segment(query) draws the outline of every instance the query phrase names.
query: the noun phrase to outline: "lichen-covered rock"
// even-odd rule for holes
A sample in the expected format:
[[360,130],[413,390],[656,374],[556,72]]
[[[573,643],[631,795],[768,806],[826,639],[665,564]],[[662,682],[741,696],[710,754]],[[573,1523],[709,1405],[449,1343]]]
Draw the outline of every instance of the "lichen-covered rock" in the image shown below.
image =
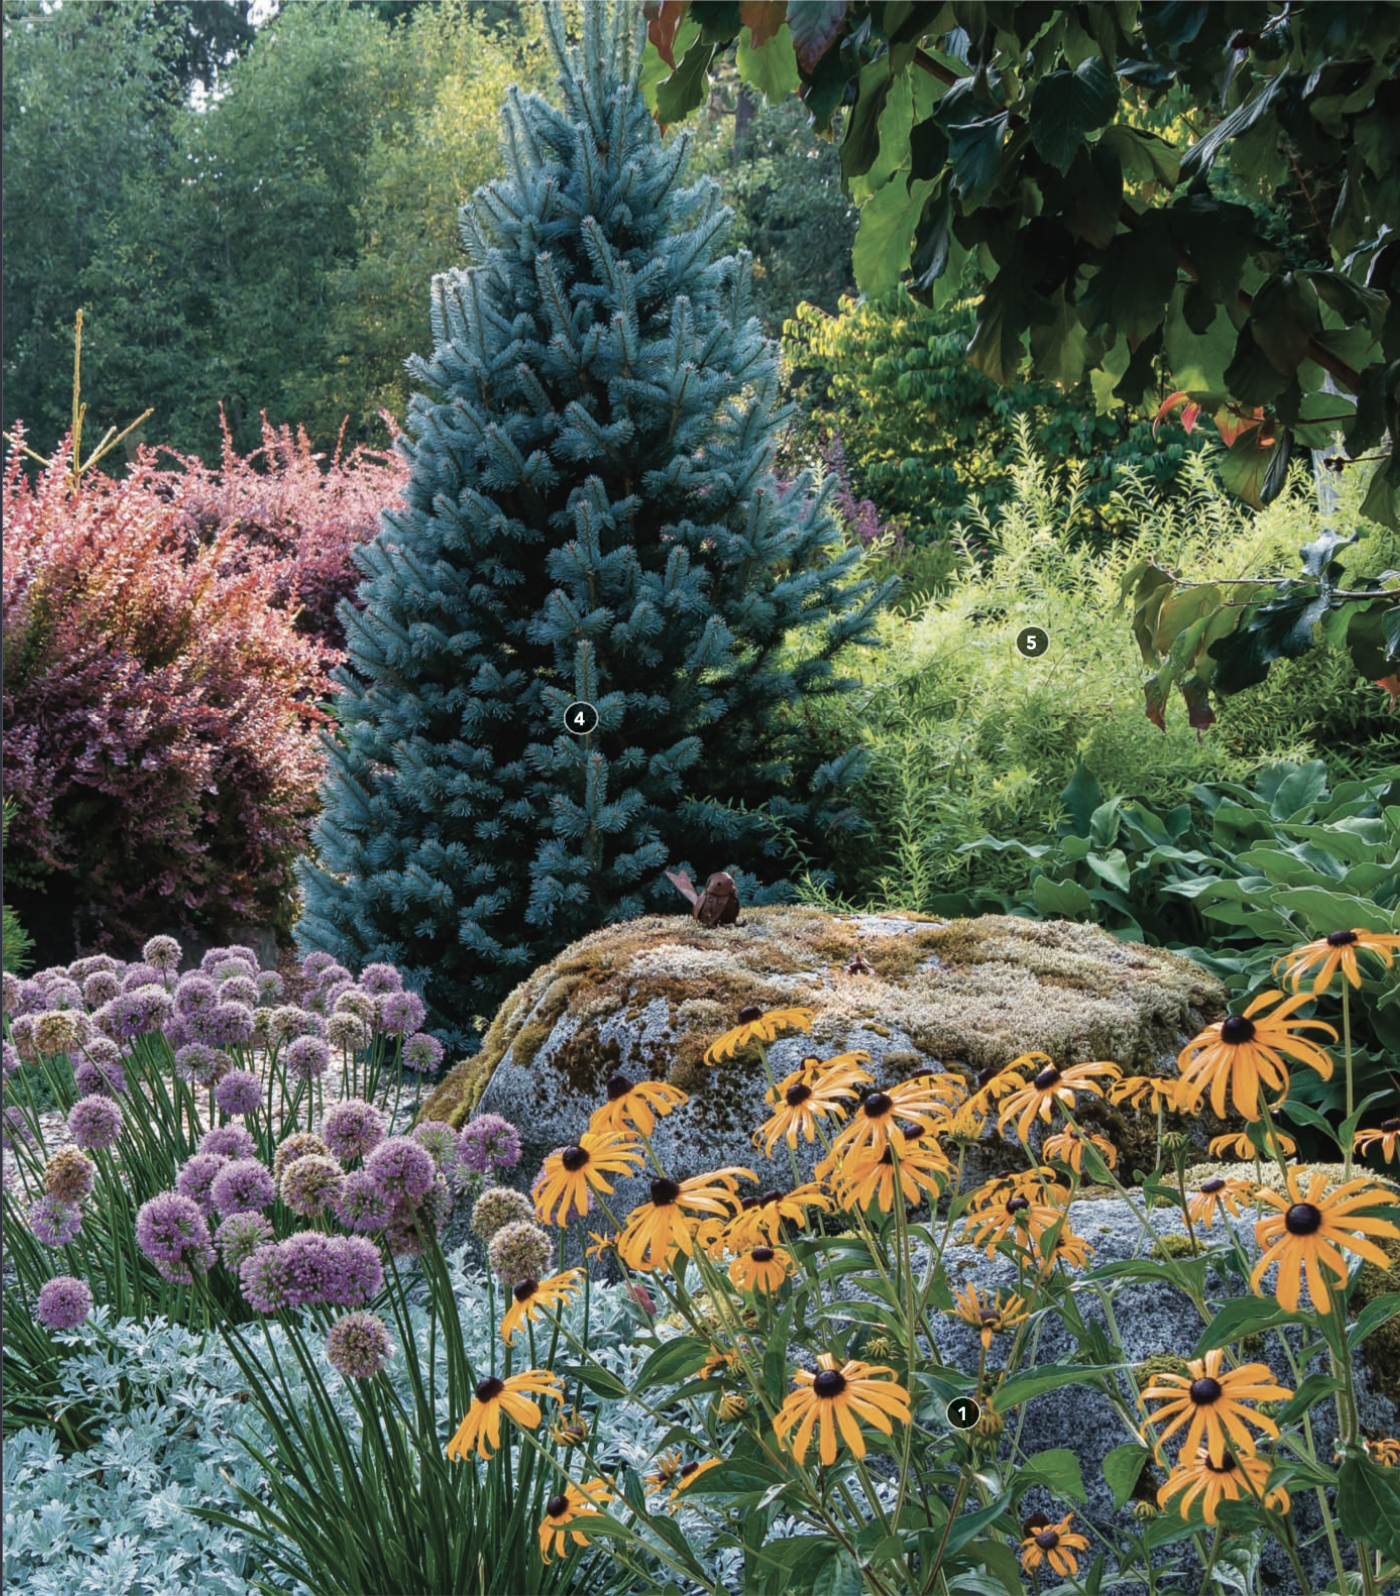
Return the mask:
[[[480,1055],[454,1068],[424,1104],[420,1116],[461,1124],[475,1111],[500,1113],[520,1127],[524,1148],[518,1183],[528,1186],[548,1152],[577,1140],[614,1073],[666,1081],[691,1095],[685,1109],[658,1124],[653,1145],[669,1172],[679,1177],[730,1164],[753,1167],[765,1185],[792,1179],[787,1149],[780,1144],[770,1165],[753,1146],[750,1135],[769,1113],[762,1100],[770,1084],[755,1050],[707,1067],[702,1056],[745,1007],[809,1007],[816,1014],[810,1034],[780,1039],[769,1052],[776,1075],[794,1068],[805,1055],[864,1050],[878,1086],[934,1068],[974,1075],[1035,1049],[1060,1063],[1108,1059],[1129,1073],[1175,1070],[1175,1055],[1197,1029],[1220,1012],[1225,996],[1216,981],[1181,955],[1117,941],[1095,927],[997,916],[942,923],[919,917],[835,915],[809,907],[749,908],[736,926],[705,928],[684,917],[646,917],[601,930],[571,946],[511,993],[489,1029]],[[1119,1145],[1122,1169],[1155,1163],[1157,1119],[1080,1097],[1084,1120]],[[614,1210],[621,1217],[646,1196],[645,1180],[619,1181]],[[806,1179],[822,1150],[802,1142],[797,1171]],[[1216,1121],[1190,1122],[1201,1143]],[[858,954],[868,973],[846,973]]]

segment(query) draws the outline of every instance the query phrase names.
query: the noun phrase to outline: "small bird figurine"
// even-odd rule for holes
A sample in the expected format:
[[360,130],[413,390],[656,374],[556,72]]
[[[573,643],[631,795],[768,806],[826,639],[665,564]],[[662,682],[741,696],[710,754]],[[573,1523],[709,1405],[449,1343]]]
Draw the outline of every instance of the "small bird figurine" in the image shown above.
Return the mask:
[[697,893],[687,872],[674,873],[667,871],[667,877],[680,893],[692,904],[694,918],[703,925],[710,926],[731,924],[737,921],[740,909],[736,883],[727,872],[716,872],[709,877],[702,892]]

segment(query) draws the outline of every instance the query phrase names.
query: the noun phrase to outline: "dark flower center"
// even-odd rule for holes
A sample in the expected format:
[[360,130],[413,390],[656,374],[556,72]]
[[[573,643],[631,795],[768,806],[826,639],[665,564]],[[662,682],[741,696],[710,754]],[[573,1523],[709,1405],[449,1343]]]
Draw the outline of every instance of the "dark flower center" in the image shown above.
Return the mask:
[[1038,1531],[1049,1526],[1050,1522],[1045,1514],[1037,1512],[1033,1514],[1022,1525],[1023,1537],[1030,1538]]
[[1192,1402],[1200,1407],[1214,1404],[1223,1395],[1223,1388],[1217,1379],[1207,1376],[1193,1382],[1189,1388],[1188,1394]]
[[1203,1194],[1212,1194],[1224,1190],[1227,1183],[1223,1177],[1213,1177],[1203,1183],[1200,1189]]
[[1034,1536],[1036,1546],[1043,1551],[1052,1551],[1059,1543],[1059,1535],[1054,1529],[1046,1527]]
[[547,1502],[547,1517],[558,1518],[567,1512],[569,1505],[567,1495],[556,1495]]
[[750,1196],[741,1199],[741,1211],[749,1211],[759,1206],[763,1203],[764,1199],[754,1196]]
[[808,1085],[797,1083],[786,1091],[785,1098],[788,1105],[795,1108],[800,1105],[812,1096],[812,1090]]
[[634,1083],[621,1073],[616,1073],[606,1083],[606,1094],[609,1101],[615,1101],[627,1095],[633,1088]]
[[774,1250],[767,1246],[760,1246],[752,1249],[750,1255],[753,1261],[759,1263],[771,1262],[774,1257]]
[[1026,1210],[1031,1206],[1029,1201],[1025,1196],[1017,1195],[1009,1199],[1006,1206],[1007,1212],[1012,1213],[1018,1213]]
[[589,1154],[579,1146],[572,1146],[565,1149],[561,1157],[561,1163],[564,1169],[570,1173],[576,1173],[583,1169],[590,1161]]
[[893,1102],[890,1096],[883,1092],[874,1092],[867,1097],[863,1105],[863,1110],[867,1117],[874,1119],[882,1118],[892,1110]]
[[746,1006],[739,1011],[738,1019],[741,1024],[749,1024],[761,1018],[764,1010],[757,1006]]
[[803,1058],[800,1067],[805,1070],[820,1068],[822,1061],[814,1055],[810,1055]]
[[780,1202],[787,1194],[783,1189],[774,1188],[764,1193],[761,1199],[757,1199],[764,1205]]
[[692,1461],[682,1466],[678,1472],[678,1477],[681,1479],[689,1478],[700,1466],[698,1462]]
[[1322,1212],[1311,1203],[1300,1203],[1290,1208],[1285,1215],[1285,1227],[1290,1234],[1297,1236],[1307,1236],[1315,1234],[1321,1226],[1323,1217]]
[[1203,1461],[1208,1470],[1220,1474],[1227,1474],[1233,1472],[1237,1466],[1236,1460],[1230,1452],[1225,1453],[1220,1464],[1214,1463],[1207,1451],[1203,1457]]
[[839,1396],[847,1389],[847,1380],[840,1371],[824,1369],[816,1375],[813,1384],[813,1392],[819,1399],[833,1400]]
[[975,1079],[978,1088],[984,1088],[1001,1073],[1000,1068],[989,1066],[980,1071]]
[[1228,1016],[1221,1025],[1221,1040],[1230,1045],[1240,1045],[1250,1042],[1255,1037],[1255,1027],[1252,1021],[1242,1016]]
[[1041,1091],[1047,1091],[1059,1082],[1061,1078],[1061,1073],[1057,1067],[1050,1065],[1040,1071],[1034,1078],[1034,1086]]
[[985,1324],[989,1324],[999,1321],[1001,1317],[999,1310],[991,1308],[981,1308],[979,1312],[980,1321]]
[[504,1382],[498,1377],[492,1376],[478,1383],[475,1389],[476,1398],[483,1403],[488,1403],[493,1401],[501,1395],[505,1389]]
[[676,1203],[680,1194],[680,1187],[678,1183],[668,1178],[652,1179],[650,1186],[652,1203],[657,1207],[672,1205]]
[[513,1295],[516,1302],[523,1303],[535,1295],[539,1288],[539,1283],[536,1279],[527,1278],[516,1284],[513,1288]]
[[1356,931],[1351,930],[1339,930],[1327,935],[1325,940],[1330,947],[1344,947],[1353,944],[1358,940]]
[[1382,1131],[1388,1133],[1400,1131],[1400,1118],[1392,1118],[1383,1122],[1381,1127]]

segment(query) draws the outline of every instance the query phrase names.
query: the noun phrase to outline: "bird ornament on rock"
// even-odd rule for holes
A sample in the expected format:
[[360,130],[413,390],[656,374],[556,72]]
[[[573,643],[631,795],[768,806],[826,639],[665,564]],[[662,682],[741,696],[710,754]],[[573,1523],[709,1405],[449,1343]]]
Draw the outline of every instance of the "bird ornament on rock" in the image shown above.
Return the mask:
[[674,873],[667,871],[667,877],[676,888],[693,906],[693,917],[704,926],[727,925],[737,922],[740,908],[736,883],[727,872],[716,872],[709,877],[703,890],[698,894],[687,872]]

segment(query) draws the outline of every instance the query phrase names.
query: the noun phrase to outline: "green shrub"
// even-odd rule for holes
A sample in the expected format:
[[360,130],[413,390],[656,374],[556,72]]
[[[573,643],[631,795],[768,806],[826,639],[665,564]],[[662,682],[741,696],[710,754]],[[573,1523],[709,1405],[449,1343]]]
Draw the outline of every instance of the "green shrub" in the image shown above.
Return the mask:
[[[32,964],[33,940],[24,930],[13,907],[7,901],[3,905],[3,971],[8,974],[22,975]],[[3,801],[3,820],[0,832],[0,845],[7,845],[10,824],[13,817],[15,801],[7,795]]]

